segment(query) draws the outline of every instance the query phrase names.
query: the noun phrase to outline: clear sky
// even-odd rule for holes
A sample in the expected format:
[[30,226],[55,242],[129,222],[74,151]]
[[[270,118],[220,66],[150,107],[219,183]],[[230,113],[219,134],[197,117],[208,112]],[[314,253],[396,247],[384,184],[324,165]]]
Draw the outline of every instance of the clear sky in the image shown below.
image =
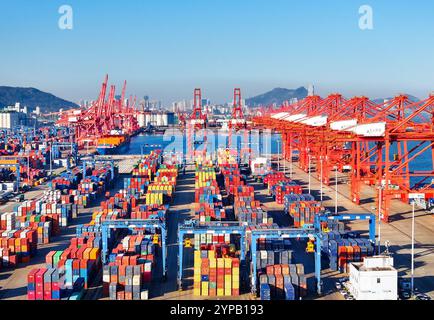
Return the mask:
[[[125,78],[129,83],[128,93],[140,96],[147,94],[153,99],[160,99],[167,103],[183,98],[191,99],[194,87],[201,87],[205,96],[216,102],[230,101],[234,87],[241,87],[245,98],[279,87],[293,88],[314,83],[321,96],[338,91],[346,96],[367,95],[373,98],[389,96],[404,92],[423,98],[434,90],[434,0],[361,0],[244,0],[111,0],[17,0],[11,1],[1,0],[0,5],[0,85],[31,86],[74,101],[96,98],[105,73],[109,73],[111,82],[120,87]],[[59,7],[64,4],[70,4],[74,11],[74,27],[71,31],[58,29]],[[359,7],[365,4],[372,5],[374,16],[374,30],[364,31],[359,29]]]

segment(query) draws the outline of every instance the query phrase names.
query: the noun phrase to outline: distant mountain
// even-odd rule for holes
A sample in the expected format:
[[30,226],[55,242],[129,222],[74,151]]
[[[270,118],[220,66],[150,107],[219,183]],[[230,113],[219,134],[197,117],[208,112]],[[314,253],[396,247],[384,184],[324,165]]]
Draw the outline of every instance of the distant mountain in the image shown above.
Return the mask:
[[[391,97],[387,98],[379,98],[371,101],[377,104],[381,104],[384,103],[385,100],[392,100],[393,98],[394,97]],[[420,100],[420,99],[414,96],[407,94],[406,94],[411,102],[419,102]]]
[[55,112],[62,108],[65,109],[73,108],[77,108],[79,106],[74,103],[57,97],[49,93],[43,92],[37,89],[33,88],[26,88],[14,87],[0,86],[0,108],[2,108],[11,105],[15,105],[16,102],[20,102],[21,106],[26,106],[33,111],[38,105],[40,107],[42,113]]
[[247,99],[246,100],[246,105],[251,107],[262,106],[266,106],[274,104],[281,105],[284,101],[288,101],[294,98],[300,100],[308,96],[308,91],[305,87],[301,87],[297,89],[276,88],[270,91],[260,95]]

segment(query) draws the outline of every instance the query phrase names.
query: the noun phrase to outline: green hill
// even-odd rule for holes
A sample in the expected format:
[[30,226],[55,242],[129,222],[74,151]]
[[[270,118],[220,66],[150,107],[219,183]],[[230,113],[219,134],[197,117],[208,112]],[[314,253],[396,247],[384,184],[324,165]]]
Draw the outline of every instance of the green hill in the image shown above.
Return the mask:
[[34,109],[38,106],[40,107],[42,113],[55,112],[62,108],[65,109],[73,108],[77,108],[79,106],[74,103],[57,97],[49,93],[43,92],[37,89],[33,88],[10,87],[4,86],[0,86],[0,108],[2,108],[11,105],[15,105],[16,102],[18,102],[23,106],[27,106],[30,110]]

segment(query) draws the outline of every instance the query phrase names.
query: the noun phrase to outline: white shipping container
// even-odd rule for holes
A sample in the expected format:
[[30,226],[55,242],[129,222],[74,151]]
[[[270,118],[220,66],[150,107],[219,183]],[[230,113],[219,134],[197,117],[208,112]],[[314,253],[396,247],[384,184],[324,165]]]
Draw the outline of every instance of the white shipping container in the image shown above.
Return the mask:
[[152,269],[152,263],[150,262],[148,262],[144,264],[144,271],[146,272],[150,272]]
[[145,290],[141,291],[141,300],[148,300],[148,295],[149,297],[148,292],[148,290]]
[[230,234],[225,234],[225,241],[226,243],[230,243]]
[[110,282],[110,275],[108,274],[103,274],[103,282],[108,283]]
[[134,285],[140,285],[141,283],[140,279],[141,279],[139,275],[135,276],[134,275],[132,280],[133,284]]

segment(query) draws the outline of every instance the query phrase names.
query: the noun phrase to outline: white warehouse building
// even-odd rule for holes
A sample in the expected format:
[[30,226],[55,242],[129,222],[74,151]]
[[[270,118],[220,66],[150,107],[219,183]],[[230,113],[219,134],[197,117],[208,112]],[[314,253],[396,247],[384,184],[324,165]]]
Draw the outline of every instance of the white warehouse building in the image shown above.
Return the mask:
[[376,256],[372,257],[366,257],[363,262],[354,262],[350,264],[349,285],[350,292],[356,300],[397,300],[398,296],[398,271],[393,266],[393,258],[388,256]]
[[145,127],[149,124],[159,127],[164,127],[172,125],[174,125],[174,113],[170,112],[152,112],[147,111],[143,112],[140,112],[136,115],[138,123],[140,127]]
[[11,129],[15,127],[20,126],[22,123],[22,119],[23,121],[26,117],[24,113],[6,111],[0,111],[0,129]]

